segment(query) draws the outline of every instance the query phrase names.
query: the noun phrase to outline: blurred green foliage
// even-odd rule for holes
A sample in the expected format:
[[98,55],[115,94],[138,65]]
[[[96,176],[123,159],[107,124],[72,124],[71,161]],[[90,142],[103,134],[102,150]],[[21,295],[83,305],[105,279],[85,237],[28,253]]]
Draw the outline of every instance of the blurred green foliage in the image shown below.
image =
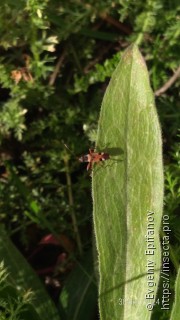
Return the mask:
[[[35,222],[41,234],[52,233],[57,234],[66,234],[75,244],[75,256],[91,247],[91,216],[92,208],[90,178],[85,169],[76,159],[79,154],[86,153],[89,147],[93,146],[96,139],[96,130],[101,101],[109,79],[124,50],[130,43],[137,42],[148,64],[153,91],[159,89],[173,74],[179,66],[180,5],[178,1],[160,0],[137,1],[131,0],[85,1],[29,0],[5,0],[0,3],[0,146],[1,158],[0,167],[1,171],[0,188],[0,219],[5,225],[10,235],[17,233],[24,247],[28,248],[30,244],[27,235],[27,227]],[[165,93],[155,99],[163,133],[166,183],[165,188],[165,210],[171,217],[173,232],[175,236],[173,245],[177,251],[177,243],[180,239],[176,223],[180,203],[179,180],[179,156],[178,131],[180,120],[180,109],[178,103],[178,89],[179,79]],[[66,143],[75,155],[74,156],[65,149],[62,140]]]
[[34,317],[32,318],[36,320],[40,319],[37,315],[33,309],[34,313],[32,313],[32,310],[29,304],[32,300],[33,293],[30,290],[22,293],[17,291],[13,283],[8,279],[9,275],[6,268],[5,269],[4,265],[2,261],[0,264],[0,307],[1,313],[0,311],[0,316],[2,320],[7,319],[18,320],[23,313],[28,312]]

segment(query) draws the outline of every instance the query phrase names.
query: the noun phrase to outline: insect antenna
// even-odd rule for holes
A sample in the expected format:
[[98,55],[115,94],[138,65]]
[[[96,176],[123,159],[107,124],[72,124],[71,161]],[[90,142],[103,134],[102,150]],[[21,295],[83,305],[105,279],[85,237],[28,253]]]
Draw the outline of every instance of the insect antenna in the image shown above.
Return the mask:
[[79,158],[75,155],[75,154],[67,145],[67,143],[66,145],[62,139],[62,143],[67,150],[77,159]]

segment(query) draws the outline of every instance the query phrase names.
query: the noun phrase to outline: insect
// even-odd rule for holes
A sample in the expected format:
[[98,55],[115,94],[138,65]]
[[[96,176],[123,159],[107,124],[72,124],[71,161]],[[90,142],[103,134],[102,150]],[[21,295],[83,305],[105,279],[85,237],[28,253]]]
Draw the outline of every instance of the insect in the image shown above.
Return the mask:
[[[83,155],[77,159],[81,162],[86,162],[88,163],[87,167],[87,171],[92,168],[93,163],[98,163],[102,161],[104,161],[110,159],[110,157],[108,153],[102,152],[95,152],[95,149],[89,149],[89,153],[85,155]],[[72,152],[68,147],[67,145],[63,143],[66,148],[72,153]]]
[[87,170],[92,169],[93,162],[94,163],[99,163],[100,161],[104,161],[109,159],[110,158],[108,153],[102,152],[95,152],[95,150],[93,149],[89,149],[89,154],[83,155],[79,158],[80,163],[81,162],[88,162],[87,169]]

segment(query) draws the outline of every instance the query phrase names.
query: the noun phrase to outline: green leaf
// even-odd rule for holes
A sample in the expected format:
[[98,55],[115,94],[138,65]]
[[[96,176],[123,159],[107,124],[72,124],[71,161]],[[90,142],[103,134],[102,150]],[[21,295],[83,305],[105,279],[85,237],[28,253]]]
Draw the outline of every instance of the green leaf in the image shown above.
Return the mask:
[[[97,246],[99,257],[100,284],[99,289],[99,303],[101,320],[117,319],[150,320],[151,314],[147,307],[148,303],[153,304],[158,286],[161,253],[160,249],[159,234],[162,213],[163,199],[163,177],[161,133],[154,102],[154,97],[150,86],[148,72],[143,58],[136,45],[132,45],[125,52],[113,75],[104,97],[101,110],[98,131],[97,150],[109,152],[110,158],[101,165],[94,165],[92,180],[94,211],[94,223]],[[152,286],[148,285],[147,272],[152,266]],[[151,254],[144,254],[149,244],[154,245],[155,249],[151,249]],[[153,299],[146,299],[145,295],[149,293],[152,289]],[[153,243],[147,242],[148,236],[152,238]],[[152,228],[150,233],[148,226]]]
[[8,272],[10,276],[11,281],[14,283],[17,290],[27,290],[31,289],[34,294],[32,301],[32,305],[41,319],[46,320],[52,319],[55,320],[60,320],[56,309],[53,303],[43,287],[39,279],[35,273],[30,266],[19,252],[15,247],[7,236],[5,231],[2,225],[0,225],[0,261],[4,260],[4,265]]
[[76,267],[71,273],[64,286],[60,296],[60,303],[63,307],[66,312],[66,319],[64,315],[63,319],[72,320],[91,320],[95,312],[96,305],[97,301],[97,289],[95,280],[92,259],[92,255],[90,251],[88,253],[82,262],[78,265]]
[[173,305],[171,316],[170,320],[179,320],[180,316],[180,306],[179,302],[180,292],[180,267],[179,269],[176,280],[175,289],[175,301]]

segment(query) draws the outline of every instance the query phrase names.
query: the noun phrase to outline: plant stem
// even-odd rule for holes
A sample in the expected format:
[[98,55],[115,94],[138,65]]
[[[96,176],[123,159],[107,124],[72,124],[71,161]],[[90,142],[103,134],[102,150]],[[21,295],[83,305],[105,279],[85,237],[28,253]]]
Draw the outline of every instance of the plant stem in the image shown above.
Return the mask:
[[74,209],[74,202],[72,190],[72,184],[71,177],[69,169],[69,162],[67,158],[64,158],[64,160],[66,171],[66,176],[67,186],[68,194],[70,209],[70,213],[71,215],[74,232],[77,244],[80,255],[82,255],[82,246],[79,232],[78,227],[78,226]]
[[65,49],[59,58],[54,70],[51,76],[50,75],[49,84],[51,86],[53,86],[56,79],[60,70],[60,68],[64,60],[66,55],[66,52]]
[[159,89],[155,92],[155,95],[158,96],[162,94],[168,90],[180,76],[180,66],[175,72],[171,78]]

